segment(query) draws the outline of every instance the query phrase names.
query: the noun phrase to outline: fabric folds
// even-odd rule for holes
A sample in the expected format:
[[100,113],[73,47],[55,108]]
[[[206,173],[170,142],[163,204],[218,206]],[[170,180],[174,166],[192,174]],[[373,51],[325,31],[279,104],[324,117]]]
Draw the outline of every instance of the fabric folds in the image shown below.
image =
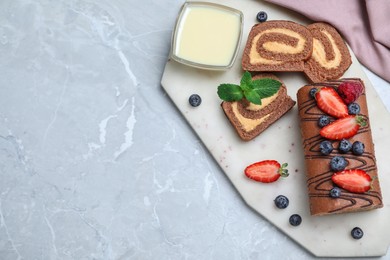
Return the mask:
[[351,48],[358,59],[362,64],[390,83],[390,0],[352,0],[348,1],[332,0],[296,0],[292,1],[288,0],[265,0],[267,1],[282,6],[300,13],[313,21],[326,22],[334,26],[342,35]]

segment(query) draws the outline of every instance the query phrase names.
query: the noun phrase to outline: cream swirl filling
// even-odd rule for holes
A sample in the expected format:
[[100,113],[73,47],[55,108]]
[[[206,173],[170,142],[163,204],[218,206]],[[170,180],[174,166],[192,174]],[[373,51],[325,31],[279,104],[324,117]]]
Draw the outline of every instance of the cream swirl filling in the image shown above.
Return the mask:
[[252,111],[258,111],[267,106],[277,98],[280,90],[278,92],[271,96],[266,98],[261,99],[262,104],[261,105],[257,105],[252,103],[248,103],[250,104],[245,108]]
[[270,115],[271,114],[269,114],[257,119],[253,119],[247,118],[241,115],[239,111],[237,106],[237,102],[233,102],[232,105],[232,110],[234,114],[240,123],[243,129],[248,132],[253,130],[259,125],[265,121]]
[[315,38],[313,38],[313,49],[312,58],[317,62],[323,67],[327,69],[330,69],[335,68],[339,66],[341,62],[342,55],[334,39],[331,34],[326,31],[322,30],[324,31],[321,31],[329,40],[333,48],[335,54],[334,59],[330,60],[327,59],[326,56],[325,48],[322,42]]
[[252,45],[250,51],[250,56],[249,54],[251,64],[266,64],[275,65],[283,63],[282,61],[270,60],[263,57],[257,52],[256,48],[256,44],[259,39],[265,34],[270,33],[280,33],[298,39],[298,42],[296,46],[293,46],[278,42],[271,41],[269,42],[264,42],[263,47],[267,50],[273,52],[288,54],[296,54],[301,52],[304,50],[306,39],[296,32],[288,29],[282,28],[274,28],[263,31],[255,36],[252,41]]

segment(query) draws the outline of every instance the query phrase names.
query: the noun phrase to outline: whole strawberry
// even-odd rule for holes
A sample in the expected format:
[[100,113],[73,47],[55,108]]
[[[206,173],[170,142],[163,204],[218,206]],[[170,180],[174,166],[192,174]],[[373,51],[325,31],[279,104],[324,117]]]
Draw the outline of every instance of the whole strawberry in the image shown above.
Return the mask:
[[364,90],[363,88],[364,88],[362,84],[358,82],[344,82],[338,86],[337,91],[340,96],[346,104],[349,104],[357,100],[358,97],[362,94]]

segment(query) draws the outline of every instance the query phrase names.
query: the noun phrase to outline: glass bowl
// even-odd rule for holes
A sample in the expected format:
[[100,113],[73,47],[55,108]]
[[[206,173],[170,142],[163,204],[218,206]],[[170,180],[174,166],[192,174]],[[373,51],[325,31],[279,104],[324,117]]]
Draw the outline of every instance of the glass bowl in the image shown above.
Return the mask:
[[172,39],[171,54],[171,58],[180,63],[197,68],[212,70],[225,70],[229,68],[233,65],[237,55],[242,37],[243,23],[243,16],[242,12],[230,7],[218,4],[206,2],[186,2],[182,7],[177,20]]

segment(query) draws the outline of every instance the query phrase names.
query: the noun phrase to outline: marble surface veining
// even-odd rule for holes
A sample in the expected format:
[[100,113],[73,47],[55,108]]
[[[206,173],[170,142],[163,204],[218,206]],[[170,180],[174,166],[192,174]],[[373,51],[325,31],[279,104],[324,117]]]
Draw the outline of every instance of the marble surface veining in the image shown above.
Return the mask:
[[[171,33],[182,0],[107,1],[99,0],[1,0],[0,5],[0,259],[293,259],[311,259],[312,256],[247,207],[161,88],[160,81],[169,50]],[[390,111],[390,85],[365,69]]]

